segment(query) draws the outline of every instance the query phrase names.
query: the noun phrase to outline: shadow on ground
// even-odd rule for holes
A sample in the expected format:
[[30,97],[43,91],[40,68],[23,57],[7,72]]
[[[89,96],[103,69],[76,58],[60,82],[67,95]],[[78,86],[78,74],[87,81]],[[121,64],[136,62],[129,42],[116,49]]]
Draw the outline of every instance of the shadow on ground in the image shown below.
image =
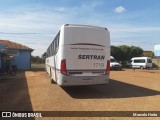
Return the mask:
[[158,91],[142,87],[126,83],[115,80],[111,80],[110,79],[109,84],[105,85],[101,85],[87,86],[76,86],[66,87],[62,87],[63,90],[73,98],[82,99],[89,99],[106,98],[121,98],[138,97],[149,96],[160,95],[160,91]]
[[[22,72],[19,71],[16,76],[6,76],[1,80],[0,81],[0,111],[33,111],[31,102],[28,88],[27,81],[26,76],[25,78],[25,73],[24,71]],[[33,119],[35,118],[30,118]]]

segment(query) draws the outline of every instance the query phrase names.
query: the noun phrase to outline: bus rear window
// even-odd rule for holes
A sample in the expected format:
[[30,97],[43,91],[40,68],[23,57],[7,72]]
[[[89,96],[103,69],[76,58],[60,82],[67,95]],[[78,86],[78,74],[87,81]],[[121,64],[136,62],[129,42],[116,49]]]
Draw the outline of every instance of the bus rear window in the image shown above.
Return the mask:
[[109,43],[109,32],[107,30],[103,29],[94,28],[82,27],[67,27],[66,29],[65,27],[65,32],[64,36],[65,36],[64,44],[75,44],[80,43],[85,44],[92,43],[92,44],[94,43],[95,45],[108,46],[108,48],[110,44]]

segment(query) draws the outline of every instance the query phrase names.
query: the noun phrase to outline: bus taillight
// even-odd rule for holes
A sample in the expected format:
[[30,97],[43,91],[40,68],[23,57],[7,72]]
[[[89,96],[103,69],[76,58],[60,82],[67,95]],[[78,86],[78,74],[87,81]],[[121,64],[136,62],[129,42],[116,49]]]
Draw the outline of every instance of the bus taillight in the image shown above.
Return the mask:
[[63,75],[67,75],[66,60],[64,59],[62,60],[61,61],[61,69],[60,70]]
[[106,73],[107,74],[111,73],[110,72],[110,60],[107,60]]

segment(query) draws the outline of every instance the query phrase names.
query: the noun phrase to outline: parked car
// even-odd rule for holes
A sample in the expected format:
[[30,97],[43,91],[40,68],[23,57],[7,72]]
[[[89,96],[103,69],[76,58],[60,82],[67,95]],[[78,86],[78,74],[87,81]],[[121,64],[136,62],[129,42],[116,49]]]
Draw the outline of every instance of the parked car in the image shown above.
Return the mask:
[[143,69],[151,69],[152,67],[152,59],[149,57],[135,57],[131,59],[130,63],[132,68],[134,69],[138,68]]
[[121,70],[122,69],[122,65],[117,62],[112,55],[111,57],[110,55],[110,69],[113,70]]

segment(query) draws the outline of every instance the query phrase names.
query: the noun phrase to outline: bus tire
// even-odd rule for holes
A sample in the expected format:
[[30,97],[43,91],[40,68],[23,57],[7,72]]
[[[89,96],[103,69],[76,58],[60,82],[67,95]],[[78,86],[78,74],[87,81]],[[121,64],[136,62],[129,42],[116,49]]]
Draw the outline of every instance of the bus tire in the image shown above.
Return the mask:
[[51,81],[51,84],[55,84],[55,83],[53,79],[49,80]]
[[52,71],[50,67],[50,80],[51,84],[55,84],[55,82],[52,78]]
[[51,84],[55,84],[55,81],[53,80],[51,74],[50,76],[50,80]]
[[53,83],[52,75],[52,71],[50,67],[50,82]]

